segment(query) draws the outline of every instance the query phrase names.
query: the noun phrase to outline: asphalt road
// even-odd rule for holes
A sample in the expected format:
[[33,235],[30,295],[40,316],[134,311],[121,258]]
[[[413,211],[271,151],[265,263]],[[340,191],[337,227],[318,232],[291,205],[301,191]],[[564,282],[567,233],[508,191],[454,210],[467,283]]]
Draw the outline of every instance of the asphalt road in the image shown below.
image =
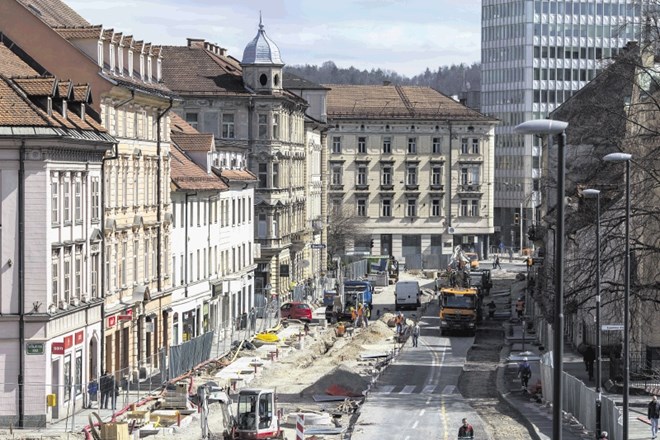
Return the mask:
[[[464,365],[467,352],[473,342],[473,337],[455,336],[440,336],[437,301],[431,301],[420,320],[421,334],[418,348],[413,348],[411,340],[407,341],[398,357],[382,374],[361,408],[359,417],[354,427],[351,438],[356,440],[397,439],[405,440],[420,439],[455,439],[462,418],[466,417],[474,427],[476,433],[483,432],[482,424],[477,415],[457,389],[458,379]],[[393,286],[389,286],[382,293],[375,296],[375,307],[393,309]],[[405,312],[410,319],[417,312]]]

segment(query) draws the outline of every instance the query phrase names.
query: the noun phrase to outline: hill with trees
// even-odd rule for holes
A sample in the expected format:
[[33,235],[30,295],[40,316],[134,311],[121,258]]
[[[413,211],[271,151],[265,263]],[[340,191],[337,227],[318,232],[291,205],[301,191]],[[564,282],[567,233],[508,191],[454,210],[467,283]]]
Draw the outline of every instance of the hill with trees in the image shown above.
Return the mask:
[[352,66],[348,68],[341,68],[331,61],[326,61],[321,66],[313,65],[301,65],[286,66],[286,71],[319,84],[335,84],[372,85],[381,84],[386,81],[400,85],[414,85],[430,87],[450,96],[466,90],[480,90],[480,63],[469,65],[464,64],[439,67],[436,71],[431,71],[428,67],[424,73],[408,78],[393,71],[380,69],[360,70]]

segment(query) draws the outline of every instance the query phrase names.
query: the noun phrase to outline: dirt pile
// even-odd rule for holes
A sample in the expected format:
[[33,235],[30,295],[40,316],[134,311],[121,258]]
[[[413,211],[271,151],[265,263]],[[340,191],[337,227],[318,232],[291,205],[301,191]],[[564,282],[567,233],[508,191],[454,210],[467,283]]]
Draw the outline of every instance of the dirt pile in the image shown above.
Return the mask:
[[328,394],[338,396],[361,397],[363,391],[367,389],[368,384],[367,380],[347,366],[343,364],[338,366],[322,377],[317,381],[303,390],[300,396],[312,396],[316,394]]

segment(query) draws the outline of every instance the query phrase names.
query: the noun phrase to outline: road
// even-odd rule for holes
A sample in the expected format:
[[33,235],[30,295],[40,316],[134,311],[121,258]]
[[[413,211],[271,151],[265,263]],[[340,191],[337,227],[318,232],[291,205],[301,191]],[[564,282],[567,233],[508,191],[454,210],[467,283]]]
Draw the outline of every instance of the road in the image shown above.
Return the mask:
[[[444,337],[439,334],[438,304],[433,300],[426,308],[420,321],[421,333],[418,348],[413,348],[410,340],[405,344],[400,355],[384,372],[362,406],[360,416],[353,430],[352,439],[365,440],[389,438],[408,439],[455,439],[462,418],[466,416],[477,432],[483,432],[481,421],[477,414],[459,392],[457,386],[467,353],[473,342],[473,338],[458,336]],[[389,286],[380,294],[375,296],[375,307],[393,309],[393,286]],[[407,312],[409,318],[415,312]]]

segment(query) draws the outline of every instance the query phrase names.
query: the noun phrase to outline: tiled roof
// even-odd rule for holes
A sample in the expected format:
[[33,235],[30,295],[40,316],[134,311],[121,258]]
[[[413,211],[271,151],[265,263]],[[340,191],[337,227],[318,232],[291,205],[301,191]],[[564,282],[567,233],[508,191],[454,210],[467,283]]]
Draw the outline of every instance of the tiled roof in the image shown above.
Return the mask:
[[32,104],[27,100],[21,97],[10,85],[11,80],[2,75],[0,77],[0,126],[31,126],[46,127],[50,125],[47,117]]
[[127,48],[131,48],[133,44],[134,40],[134,38],[132,35],[128,35],[123,37],[122,42],[123,46]]
[[178,93],[203,93],[219,95],[249,94],[243,85],[241,68],[230,57],[214,55],[202,48],[194,48],[178,46],[163,46],[163,80],[168,87]]
[[171,133],[182,133],[195,134],[199,134],[199,131],[198,131],[177,114],[173,112],[169,112],[170,117]]
[[213,174],[208,174],[187,157],[185,153],[176,145],[172,145],[171,151],[170,170],[171,179],[173,183],[178,189],[185,190],[227,190],[228,186],[223,181]]
[[57,27],[53,28],[59,35],[68,40],[81,39],[100,39],[104,32],[101,25],[94,25],[96,26],[76,27]]
[[158,57],[160,56],[162,49],[162,47],[158,45],[154,45],[153,47],[152,45],[152,52],[153,56]]
[[91,24],[78,14],[61,0],[17,0],[24,6],[48,25],[52,27],[60,27],[64,26],[71,27],[83,27]]
[[142,50],[144,45],[144,41],[142,40],[138,40],[133,42],[133,48],[134,52],[140,53]]
[[0,74],[11,76],[32,76],[38,73],[33,69],[20,58],[18,57],[8,48],[4,44],[0,43]]
[[145,43],[143,47],[143,52],[146,54],[150,54],[152,45],[150,44],[152,43]]
[[91,95],[91,91],[89,85],[77,85],[73,86],[73,102],[81,102],[85,103],[89,102]]
[[220,169],[220,174],[221,178],[225,179],[228,181],[254,181],[258,180],[254,174],[248,170],[236,170]]
[[114,33],[114,29],[104,29],[103,32],[102,36],[104,40],[107,40],[112,41],[112,40]]
[[58,83],[56,78],[52,77],[34,77],[22,78],[14,78],[13,80],[26,94],[26,95],[38,97],[48,97],[46,96],[55,97]]
[[123,34],[120,32],[116,32],[118,33],[114,33],[112,40],[113,45],[114,44],[118,44],[121,42],[122,36]]
[[196,134],[171,133],[171,138],[174,143],[184,151],[200,151],[209,152],[214,150],[214,139],[213,134],[198,133]]
[[58,95],[60,98],[69,99],[72,91],[72,83],[69,81],[60,81],[58,84]]
[[328,90],[328,88],[305,79],[296,75],[289,73],[285,71],[283,75],[283,86],[288,89],[309,90]]
[[376,118],[417,119],[421,118],[467,120],[493,120],[457,102],[453,99],[429,87],[382,85],[326,85],[330,90],[327,96],[327,118]]

